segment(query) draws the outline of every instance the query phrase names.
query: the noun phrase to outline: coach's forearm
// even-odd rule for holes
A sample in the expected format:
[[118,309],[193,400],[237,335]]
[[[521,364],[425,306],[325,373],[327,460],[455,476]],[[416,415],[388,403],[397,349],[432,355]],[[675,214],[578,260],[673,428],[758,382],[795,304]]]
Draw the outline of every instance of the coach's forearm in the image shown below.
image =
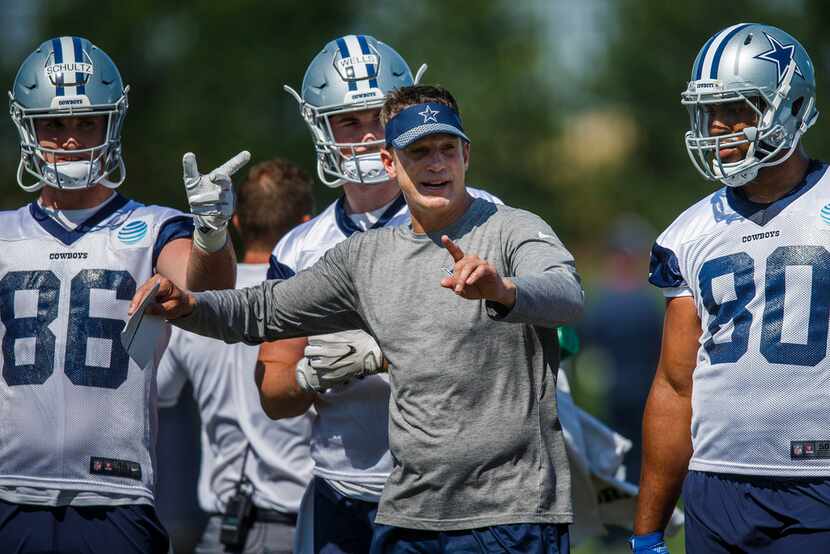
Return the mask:
[[583,291],[577,274],[569,268],[556,268],[533,275],[514,276],[510,279],[515,286],[515,301],[512,307],[501,316],[495,318],[510,322],[523,323],[545,327],[550,327],[573,322],[581,316],[583,309]]
[[204,336],[219,339],[229,343],[243,342],[256,345],[266,339],[264,290],[262,286],[234,290],[210,291],[196,293],[192,293],[195,303],[193,310],[188,316],[173,320],[171,323],[187,331]]
[[658,372],[649,395],[644,415],[643,436],[643,463],[641,472],[640,489],[634,525],[634,533],[639,535],[665,529],[679,496],[692,453],[690,430],[691,422],[691,398],[677,393],[667,381],[661,378]]

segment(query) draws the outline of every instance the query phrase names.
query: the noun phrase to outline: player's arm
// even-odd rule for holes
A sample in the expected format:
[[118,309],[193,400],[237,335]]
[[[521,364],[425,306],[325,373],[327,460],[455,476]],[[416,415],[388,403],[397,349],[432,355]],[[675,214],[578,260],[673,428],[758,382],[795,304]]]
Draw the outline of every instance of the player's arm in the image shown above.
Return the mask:
[[315,395],[300,388],[296,379],[296,366],[304,358],[304,350],[307,344],[307,338],[296,338],[264,343],[260,347],[255,373],[256,380],[260,395],[260,401],[263,409],[270,418],[277,419],[297,416],[305,413],[313,403]]
[[181,239],[171,241],[160,252],[156,266],[157,271],[172,280],[177,286],[196,291],[234,288],[236,275],[236,259],[232,245],[228,239],[227,225],[234,212],[235,202],[231,176],[249,161],[250,153],[242,151],[224,164],[205,175],[200,174],[194,153],[187,153],[183,158],[183,179],[195,226],[193,240]]
[[262,404],[267,414],[275,419],[299,415],[307,409],[317,393],[324,393],[330,388],[346,384],[352,380],[388,371],[388,364],[383,355],[378,344],[372,336],[361,330],[349,330],[336,333],[316,335],[307,339],[286,340],[263,344],[260,350],[257,372]]
[[226,241],[223,247],[213,252],[208,252],[197,246],[192,240],[183,238],[171,241],[165,245],[159,254],[156,266],[157,272],[169,278],[179,287],[196,291],[234,288],[236,273],[236,257],[230,241]]
[[692,376],[695,368],[701,325],[693,298],[689,296],[671,298],[667,302],[660,359],[646,405],[643,426],[643,463],[641,472],[640,489],[634,525],[635,536],[664,531],[678,499],[692,453],[691,436],[691,408]]

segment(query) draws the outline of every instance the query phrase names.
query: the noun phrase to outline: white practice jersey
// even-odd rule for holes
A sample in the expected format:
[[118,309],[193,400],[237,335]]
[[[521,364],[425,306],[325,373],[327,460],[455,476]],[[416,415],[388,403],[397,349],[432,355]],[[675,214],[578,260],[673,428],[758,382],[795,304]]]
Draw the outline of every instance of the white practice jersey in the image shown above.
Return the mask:
[[[185,383],[191,380],[195,399],[199,406],[202,426],[202,458],[198,489],[200,507],[207,512],[223,512],[239,481],[246,448],[250,448],[243,472],[254,488],[253,502],[257,507],[289,513],[297,513],[304,490],[310,478],[313,465],[309,452],[312,414],[275,421],[268,418],[261,407],[254,373],[259,347],[242,344],[231,345],[174,328],[170,342],[159,366],[158,375],[159,405],[164,406],[175,404]],[[268,264],[239,264],[237,275],[237,287],[242,288],[261,283],[266,277]]]
[[653,249],[650,282],[664,289],[666,296],[693,296],[701,321],[702,331],[693,382],[691,433],[694,451],[689,467],[693,470],[755,475],[830,476],[830,360],[827,356],[830,315],[830,180],[825,163],[812,162],[805,180],[788,195],[769,205],[750,204],[740,190],[723,188],[687,209],[658,239]]
[[173,209],[143,205],[117,195],[71,232],[54,220],[35,202],[16,211],[0,213],[0,333],[2,340],[2,379],[0,383],[0,498],[13,503],[48,505],[112,505],[153,502],[155,474],[156,402],[155,369],[169,335],[165,334],[156,349],[152,364],[143,369],[130,359],[119,340],[136,287],[151,277],[159,251],[171,240],[192,236],[192,219]]
[[[385,481],[392,469],[392,460],[388,448],[388,407],[390,391],[387,375],[376,375],[352,382],[316,396],[315,406],[317,413],[312,426],[311,452],[314,463],[314,474],[332,482],[341,493],[366,499],[379,500]],[[326,251],[360,230],[345,212],[343,196],[315,218],[297,227],[283,237],[274,249],[268,274],[268,279],[286,279],[314,264]],[[401,194],[385,211],[371,228],[405,225],[410,224],[410,213]],[[477,189],[467,188],[471,195],[501,204],[499,198]],[[384,263],[375,259],[372,263]]]

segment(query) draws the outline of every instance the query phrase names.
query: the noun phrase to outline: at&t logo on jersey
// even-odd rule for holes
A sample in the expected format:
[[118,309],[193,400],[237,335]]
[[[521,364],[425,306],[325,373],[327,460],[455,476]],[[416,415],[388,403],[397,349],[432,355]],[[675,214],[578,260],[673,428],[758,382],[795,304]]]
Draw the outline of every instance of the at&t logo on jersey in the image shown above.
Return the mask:
[[830,204],[826,204],[819,212],[819,216],[822,222],[829,226],[830,226]]
[[117,239],[122,243],[128,245],[133,245],[139,242],[147,235],[148,229],[148,224],[142,220],[136,220],[131,222],[130,222],[120,228],[117,234]]

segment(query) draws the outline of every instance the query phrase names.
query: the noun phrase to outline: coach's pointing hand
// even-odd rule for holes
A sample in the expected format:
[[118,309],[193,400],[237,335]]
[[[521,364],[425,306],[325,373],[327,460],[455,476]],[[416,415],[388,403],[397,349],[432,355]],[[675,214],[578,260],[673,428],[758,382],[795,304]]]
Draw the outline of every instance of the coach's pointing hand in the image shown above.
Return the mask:
[[148,306],[145,313],[160,316],[167,320],[172,320],[189,315],[193,311],[196,301],[191,293],[178,287],[170,280],[160,275],[156,274],[138,289],[132,300],[127,315],[132,315],[140,305],[145,296],[150,293],[158,281],[159,287],[154,299]]
[[514,305],[516,296],[516,288],[510,279],[501,277],[493,265],[475,255],[467,255],[445,234],[441,239],[444,246],[453,257],[454,263],[452,275],[442,279],[441,286],[452,290],[458,295],[467,299],[481,299],[493,301],[510,308]]

